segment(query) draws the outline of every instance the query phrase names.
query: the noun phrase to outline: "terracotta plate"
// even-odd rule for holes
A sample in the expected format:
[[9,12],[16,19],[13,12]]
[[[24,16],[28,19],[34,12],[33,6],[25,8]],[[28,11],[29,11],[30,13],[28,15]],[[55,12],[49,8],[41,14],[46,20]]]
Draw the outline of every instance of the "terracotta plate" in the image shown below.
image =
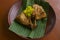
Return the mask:
[[[56,19],[55,13],[51,6],[50,5],[48,12],[49,10],[48,15],[48,20],[46,30],[46,34],[47,34],[51,31],[53,31],[51,30],[55,27],[54,26]],[[10,9],[8,16],[8,20],[9,26],[11,24],[17,15],[19,9],[21,5],[21,2],[17,2],[13,5],[12,6]]]

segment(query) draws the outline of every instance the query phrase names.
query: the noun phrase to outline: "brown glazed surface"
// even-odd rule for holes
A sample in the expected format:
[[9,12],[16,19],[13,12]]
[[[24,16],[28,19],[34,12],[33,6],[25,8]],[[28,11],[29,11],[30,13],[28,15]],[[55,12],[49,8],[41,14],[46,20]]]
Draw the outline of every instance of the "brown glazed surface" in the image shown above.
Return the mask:
[[[8,24],[8,13],[10,8],[14,3],[18,1],[19,0],[0,0],[0,40],[23,40],[23,38],[21,38],[16,35],[10,31],[8,29],[9,25]],[[60,17],[59,19],[60,15],[60,6],[59,8],[60,4],[59,6],[60,0],[54,0],[50,1],[52,0],[47,0],[53,8],[55,12],[56,16],[56,22],[54,27],[52,31],[47,35],[43,38],[41,39],[37,39],[40,40],[60,40],[60,30],[59,32],[60,28],[60,24],[59,26],[60,22]],[[25,40],[25,39],[24,38],[24,40]]]

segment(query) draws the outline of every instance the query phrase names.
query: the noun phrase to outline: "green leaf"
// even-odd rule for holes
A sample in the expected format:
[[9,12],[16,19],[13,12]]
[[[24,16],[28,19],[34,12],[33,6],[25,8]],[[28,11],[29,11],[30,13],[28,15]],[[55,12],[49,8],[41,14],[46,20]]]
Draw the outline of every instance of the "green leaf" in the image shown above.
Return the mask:
[[19,35],[20,36],[27,37],[30,33],[31,30],[20,24],[15,21],[10,25],[9,30],[10,30]]
[[28,6],[32,6],[34,4],[34,0],[27,0],[26,7]]
[[27,6],[32,6],[34,4],[34,0],[22,0],[22,5],[23,9],[26,9]]
[[28,36],[31,38],[38,38],[43,37],[45,33],[46,23],[47,20],[42,20],[46,22],[42,22],[40,19],[38,22],[37,20],[37,28],[33,30],[32,31],[30,35]]

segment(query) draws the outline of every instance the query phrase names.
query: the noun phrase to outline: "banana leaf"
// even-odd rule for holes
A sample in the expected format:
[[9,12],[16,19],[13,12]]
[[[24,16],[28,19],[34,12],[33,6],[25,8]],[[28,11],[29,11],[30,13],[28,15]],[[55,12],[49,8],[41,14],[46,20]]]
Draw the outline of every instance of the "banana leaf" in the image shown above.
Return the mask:
[[[47,18],[43,19],[42,19],[38,21],[37,22],[37,28],[33,30],[30,29],[22,25],[15,21],[10,25],[9,30],[10,30],[17,34],[18,35],[25,37],[36,38],[40,38],[44,36],[45,34],[46,25],[47,21]],[[24,10],[27,6],[31,6],[36,3],[37,4],[41,5],[44,9],[48,16],[49,4],[48,3],[40,0],[41,1],[37,0],[22,0],[22,5],[18,13],[19,13]]]

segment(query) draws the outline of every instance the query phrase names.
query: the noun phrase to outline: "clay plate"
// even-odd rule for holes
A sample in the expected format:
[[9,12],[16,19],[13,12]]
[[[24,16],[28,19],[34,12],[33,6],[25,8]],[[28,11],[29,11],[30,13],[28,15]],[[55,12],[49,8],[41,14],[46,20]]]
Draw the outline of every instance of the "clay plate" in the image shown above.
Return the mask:
[[[56,16],[54,11],[52,7],[50,5],[48,12],[48,19],[47,23],[46,28],[45,36],[51,32],[54,27],[55,22],[56,20]],[[17,15],[19,9],[21,5],[21,1],[18,1],[20,2],[16,2],[15,5],[14,3],[10,9],[8,16],[8,20],[9,26],[11,24]],[[19,37],[23,40],[29,40],[29,38],[24,38],[20,36]],[[35,40],[41,39],[39,38],[37,39],[32,39]],[[14,34],[14,33],[13,32],[13,34]],[[16,35],[17,35],[17,34],[16,33]]]

